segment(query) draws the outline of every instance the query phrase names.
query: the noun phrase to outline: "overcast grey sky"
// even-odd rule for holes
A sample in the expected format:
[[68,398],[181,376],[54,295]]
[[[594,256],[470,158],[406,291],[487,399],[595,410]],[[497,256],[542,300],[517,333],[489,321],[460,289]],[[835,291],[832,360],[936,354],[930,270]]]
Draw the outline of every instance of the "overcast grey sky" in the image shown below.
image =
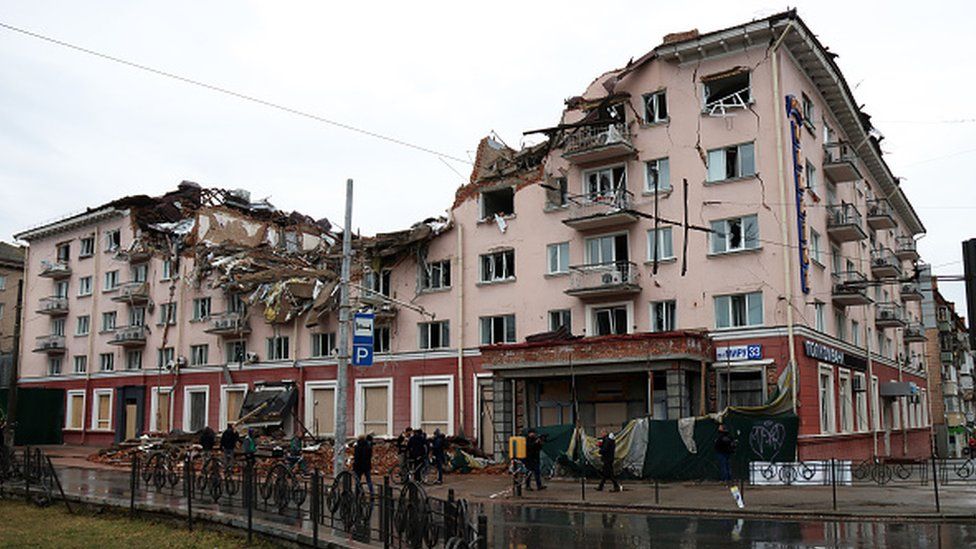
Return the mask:
[[[459,2],[383,3],[192,1],[188,2],[1,0],[0,21],[148,65],[243,92],[468,159],[480,138],[494,129],[511,147],[520,146],[522,131],[556,123],[565,98],[580,93],[595,76],[657,46],[665,33],[693,28],[706,32],[782,11],[787,6],[758,1],[716,2],[490,2],[466,7]],[[395,230],[446,210],[470,171],[468,166],[131,69],[0,29],[0,239],[10,240],[16,231],[128,194],[165,192],[186,178],[207,186],[250,189],[254,198],[269,197],[277,207],[340,221],[345,178],[356,179],[355,226],[366,233]],[[976,109],[965,91],[973,87],[971,34],[976,8],[970,2],[886,2],[798,2],[799,14],[834,53],[859,101],[886,137],[882,148],[929,231],[919,248],[938,274],[961,274],[960,240],[975,236],[976,188],[968,165],[976,161]],[[945,283],[945,294],[963,305],[962,284]]]

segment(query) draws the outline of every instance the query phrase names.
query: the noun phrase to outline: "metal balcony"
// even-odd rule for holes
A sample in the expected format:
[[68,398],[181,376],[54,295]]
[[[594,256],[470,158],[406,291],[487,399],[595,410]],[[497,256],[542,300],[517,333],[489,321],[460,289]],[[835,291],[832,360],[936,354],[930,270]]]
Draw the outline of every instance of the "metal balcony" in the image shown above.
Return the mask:
[[627,261],[618,261],[616,262],[573,266],[569,267],[571,278],[569,288],[565,290],[565,294],[585,299],[632,295],[640,292],[641,288],[638,284],[639,272],[635,264]]
[[211,317],[211,326],[205,329],[206,333],[225,336],[239,336],[249,334],[251,330],[249,325],[249,321],[244,313],[238,312],[225,312]]
[[907,324],[902,306],[899,304],[891,302],[877,304],[875,324],[877,328],[903,328]]
[[895,278],[901,276],[902,272],[900,260],[897,259],[890,249],[886,248],[878,248],[871,251],[871,272],[874,277],[879,279],[890,278]]
[[867,203],[867,222],[870,228],[877,230],[886,229],[891,229],[897,226],[891,204],[887,199],[881,198],[880,199],[870,200]]
[[824,174],[826,178],[835,183],[850,181],[861,179],[861,174],[856,165],[856,156],[852,147],[845,143],[836,142],[838,143],[825,143],[824,148],[825,154],[823,166]]
[[916,282],[909,282],[901,284],[900,294],[902,302],[917,301],[922,301],[924,297],[919,284]]
[[903,340],[907,343],[915,343],[928,341],[927,340],[924,327],[922,325],[913,323],[906,326],[903,332]]
[[635,149],[631,142],[631,134],[627,125],[623,123],[614,123],[609,125],[580,127],[565,137],[563,158],[578,164],[600,161],[635,153]]
[[868,237],[863,228],[863,224],[861,214],[853,204],[844,203],[839,205],[828,205],[826,209],[827,215],[827,230],[829,237],[839,242],[844,242],[862,240]]
[[625,189],[619,189],[610,193],[589,195],[582,198],[572,205],[568,218],[563,220],[563,224],[581,231],[606,228],[633,223],[638,220],[638,216],[631,208],[633,200],[633,194]]
[[148,334],[148,330],[146,326],[142,325],[136,325],[132,326],[125,326],[116,328],[112,338],[109,343],[115,345],[119,345],[125,347],[140,347],[145,345]]
[[117,302],[129,303],[139,305],[149,302],[149,284],[146,282],[127,282],[119,286],[118,293],[112,296],[111,300]]
[[896,239],[896,243],[895,254],[899,259],[909,261],[917,261],[920,257],[917,248],[916,242],[914,238],[909,236],[898,236]]
[[832,297],[834,304],[843,307],[849,306],[866,305],[872,303],[872,300],[868,297],[866,287],[867,289],[868,281],[864,274],[856,271],[846,271],[832,274]]
[[68,314],[68,300],[66,297],[54,296],[40,298],[38,313],[53,316],[60,316]]
[[47,261],[42,261],[39,276],[54,279],[61,279],[70,277],[72,271],[70,265],[65,261],[60,261],[52,263]]
[[66,350],[65,336],[52,334],[37,337],[34,352],[46,353],[50,355],[64,354]]

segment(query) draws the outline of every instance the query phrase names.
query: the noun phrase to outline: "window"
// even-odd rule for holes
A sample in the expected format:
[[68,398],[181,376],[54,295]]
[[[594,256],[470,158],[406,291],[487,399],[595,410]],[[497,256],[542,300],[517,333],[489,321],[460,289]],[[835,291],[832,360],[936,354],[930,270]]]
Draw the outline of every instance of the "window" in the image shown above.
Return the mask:
[[140,370],[142,367],[142,350],[127,350],[126,353],[126,370]]
[[882,422],[880,408],[879,381],[877,376],[872,376],[871,383],[871,416],[872,426],[875,431],[881,431]]
[[653,261],[655,258],[661,260],[674,259],[674,254],[672,236],[672,227],[665,227],[663,228],[647,230],[648,252],[648,261]]
[[719,404],[719,410],[723,410],[728,406],[762,406],[765,402],[765,383],[762,370],[734,371],[726,371],[718,370],[718,384],[716,388]]
[[56,258],[59,263],[67,263],[70,259],[70,243],[63,243],[56,246]]
[[165,259],[162,263],[162,280],[169,280],[175,277],[176,273],[174,266],[173,261],[169,259]]
[[65,318],[58,319],[51,319],[51,335],[64,336]]
[[61,298],[68,298],[68,281],[58,281],[55,285],[55,296]]
[[289,357],[289,336],[277,336],[275,337],[266,338],[267,350],[267,360],[287,360]]
[[144,282],[147,280],[148,270],[148,265],[144,263],[142,264],[136,265],[131,268],[131,280],[135,282]]
[[547,246],[548,268],[548,274],[559,274],[568,272],[569,264],[569,242],[562,242],[564,243],[550,244]]
[[868,417],[867,394],[866,376],[862,373],[854,373],[854,383],[852,389],[854,397],[854,405],[856,413],[856,422],[855,427],[857,431],[862,432],[868,431]]
[[226,358],[229,363],[237,363],[241,364],[247,359],[246,345],[246,341],[242,340],[236,340],[226,342]]
[[629,333],[629,327],[628,308],[625,306],[611,306],[592,309],[592,317],[593,331],[592,335],[597,336],[617,334],[625,334]]
[[161,432],[166,433],[170,431],[170,425],[172,398],[172,392],[171,388],[152,387],[151,397],[150,428],[150,432]]
[[391,297],[391,270],[385,269],[378,273],[371,270],[365,271],[365,286],[374,293],[387,297]]
[[121,245],[121,237],[120,230],[116,229],[117,230],[112,230],[106,231],[105,235],[106,247],[106,251],[110,252],[115,251],[119,249]]
[[921,408],[920,415],[921,413],[921,418],[920,422],[923,427],[929,426],[928,405],[928,398],[926,389],[921,389],[921,398],[920,402]]
[[101,331],[105,332],[114,331],[116,327],[117,317],[117,313],[115,311],[102,313],[102,324]]
[[453,429],[454,377],[449,376],[435,376],[415,377],[411,379],[411,425],[419,426],[425,432],[431,433],[437,429],[449,436],[453,435]]
[[84,427],[84,413],[85,391],[81,390],[69,390],[66,394],[67,399],[66,404],[65,425],[65,429],[80,430]]
[[839,370],[838,373],[839,382],[838,387],[838,392],[840,416],[840,427],[842,432],[848,433],[854,431],[854,408],[850,373],[844,370]]
[[79,277],[79,287],[78,296],[90,296],[92,293],[92,277],[90,276]]
[[211,313],[211,297],[204,297],[202,298],[197,298],[193,299],[193,313],[192,320],[197,321],[205,320],[209,318]]
[[48,374],[51,376],[57,376],[61,375],[62,371],[62,359],[59,357],[50,357],[48,367]]
[[759,238],[758,219],[756,215],[713,221],[711,223],[712,234],[710,235],[711,245],[711,254],[718,254],[759,248]]
[[657,92],[643,95],[645,109],[644,116],[645,123],[652,123],[666,121],[668,118],[668,114],[666,96],[666,91],[662,90]]
[[819,374],[819,395],[820,417],[820,430],[823,435],[836,432],[833,375],[833,371],[831,368],[821,367]]
[[802,111],[804,122],[812,128],[814,127],[814,105],[812,101],[805,93],[801,93],[801,99]]
[[97,389],[93,391],[93,400],[94,404],[92,412],[91,429],[106,431],[111,430],[112,389]]
[[481,209],[481,220],[489,220],[496,216],[508,216],[514,214],[514,187],[505,187],[505,188],[489,191],[482,192],[480,201]]
[[763,325],[763,313],[762,292],[721,296],[716,296],[714,300],[716,319],[716,329],[726,328]]
[[100,356],[100,371],[114,371],[114,353],[101,353]]
[[651,302],[650,307],[650,332],[666,332],[676,330],[676,300],[663,301]]
[[393,432],[392,421],[392,379],[387,378],[383,379],[360,379],[355,382],[356,391],[355,398],[355,435],[370,433],[377,437],[391,436]]
[[189,386],[184,389],[183,429],[188,432],[195,432],[204,428],[208,423],[209,395],[209,386],[200,385],[202,386]]
[[95,241],[94,237],[86,237],[80,239],[80,245],[79,258],[84,258],[92,256],[94,253],[95,245],[94,247]]
[[816,231],[811,229],[810,234],[810,258],[817,264],[823,265],[822,258],[822,244],[821,235]]
[[90,316],[88,315],[77,316],[76,327],[76,335],[88,335],[90,330]]
[[502,251],[481,255],[481,282],[489,282],[510,280],[515,278],[515,250],[505,250]]
[[501,343],[513,343],[516,341],[515,314],[486,317],[480,317],[481,344],[485,345],[489,345]]
[[715,182],[755,175],[754,143],[746,143],[708,151],[708,182]]
[[221,396],[219,426],[225,426],[230,422],[236,422],[240,417],[241,408],[247,393],[247,384],[237,384],[235,385],[225,385],[221,386]]
[[226,296],[226,305],[227,311],[242,314],[246,312],[246,304],[240,294],[236,293],[231,293]]
[[598,237],[588,238],[585,240],[586,252],[586,261],[588,265],[597,265],[614,263],[618,261],[628,261],[629,257],[629,247],[627,234],[620,234]]
[[175,357],[175,351],[173,347],[165,347],[157,351],[157,364],[159,368],[170,368],[174,361]]
[[569,203],[568,181],[566,177],[559,177],[552,180],[551,188],[546,188],[547,204],[547,208],[561,207],[565,206]]
[[728,110],[740,108],[745,109],[751,101],[750,84],[750,73],[741,67],[736,68],[702,78],[703,86],[703,100],[706,113],[716,115],[725,114]]
[[561,309],[559,310],[550,310],[548,313],[548,322],[550,331],[555,331],[561,328],[565,327],[566,331],[572,332],[571,317],[571,309]]
[[336,381],[316,381],[305,383],[305,411],[304,422],[314,436],[334,436],[336,404],[335,397]]
[[7,279],[6,275],[0,275],[0,291],[5,290],[6,288],[6,279]]
[[447,348],[449,345],[449,321],[444,321],[421,323],[418,324],[420,342],[419,340],[420,349],[432,349]]
[[450,260],[441,260],[443,261],[429,262],[424,265],[421,270],[421,290],[435,290],[451,287],[451,264]]
[[145,318],[146,308],[143,306],[134,306],[129,309],[129,326],[145,326]]
[[852,320],[851,323],[851,343],[856,346],[861,346],[860,335],[860,325],[858,321]]
[[652,160],[645,163],[646,169],[646,184],[645,191],[649,193],[662,192],[666,192],[672,189],[670,181],[669,158],[662,158],[660,159]]
[[203,344],[199,345],[190,345],[190,365],[193,366],[204,365],[208,364],[208,360],[209,348],[207,344]]
[[175,325],[176,321],[176,303],[164,303],[160,305],[160,314],[158,324],[161,325]]
[[806,188],[814,194],[818,194],[817,171],[812,162],[808,158],[805,162],[805,168]]
[[311,334],[311,357],[326,357],[331,355],[336,349],[336,336],[335,332],[331,332],[327,333],[315,333]]
[[73,369],[74,373],[86,373],[87,369],[87,356],[82,355],[78,355],[73,357]]
[[626,189],[627,185],[626,171],[625,166],[615,166],[584,172],[584,191],[588,200],[593,201],[598,201],[616,196],[618,190]]
[[[902,397],[896,397],[890,401],[891,405],[892,421],[892,430],[901,430],[902,408]],[[946,412],[958,412],[955,399],[947,399],[946,404]]]
[[386,353],[390,352],[390,345],[391,341],[390,334],[390,326],[374,326],[374,353]]

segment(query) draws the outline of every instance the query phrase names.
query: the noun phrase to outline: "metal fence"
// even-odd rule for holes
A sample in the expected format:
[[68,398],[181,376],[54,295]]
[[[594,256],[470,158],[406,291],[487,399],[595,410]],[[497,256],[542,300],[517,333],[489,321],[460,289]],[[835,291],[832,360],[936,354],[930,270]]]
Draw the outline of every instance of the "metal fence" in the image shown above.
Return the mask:
[[65,503],[70,513],[71,507],[64,495],[64,491],[56,471],[49,457],[38,448],[25,447],[20,452],[0,442],[0,496],[10,493],[22,492],[28,502],[32,502],[39,505],[48,505],[59,497]]
[[164,451],[134,458],[130,473],[130,511],[135,514],[136,504],[152,494],[167,494],[185,503],[188,528],[193,526],[194,505],[214,507],[221,512],[246,516],[248,539],[253,536],[254,518],[267,518],[279,523],[292,519],[295,526],[311,523],[313,546],[319,545],[319,528],[327,528],[347,534],[357,541],[391,547],[487,548],[487,522],[481,508],[473,509],[466,500],[455,498],[453,490],[449,490],[447,500],[427,495],[422,485],[411,481],[395,487],[387,476],[370,491],[366,484],[358,482],[350,472],[342,472],[334,478],[327,478],[316,470],[306,474],[282,460],[268,467],[258,467],[253,458],[226,464],[216,454],[178,459]]

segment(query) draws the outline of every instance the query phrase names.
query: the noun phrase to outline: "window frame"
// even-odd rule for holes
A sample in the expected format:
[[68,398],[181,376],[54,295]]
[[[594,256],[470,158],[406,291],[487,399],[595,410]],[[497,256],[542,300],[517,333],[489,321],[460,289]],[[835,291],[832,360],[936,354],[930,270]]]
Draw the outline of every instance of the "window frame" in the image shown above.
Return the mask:
[[[99,353],[99,372],[111,372],[115,371],[115,367],[114,360],[115,356],[113,351],[108,353]],[[105,368],[107,364],[109,367]]]
[[149,432],[159,432],[159,426],[157,420],[157,416],[159,405],[159,395],[161,392],[169,395],[169,413],[166,421],[169,427],[168,432],[173,430],[173,415],[174,391],[172,387],[151,386]]
[[[76,329],[75,336],[86,336],[90,334],[91,326],[91,319],[90,315],[80,315],[76,317]],[[82,328],[84,323],[84,331],[81,331]]]
[[[452,287],[451,272],[451,265],[452,261],[449,259],[434,261],[428,261],[424,264],[420,266],[420,287],[421,291],[436,291],[447,290]],[[438,282],[434,283],[435,279]]]
[[[557,331],[561,326],[565,326],[572,333],[572,309],[568,308],[562,309],[555,309],[547,311],[547,319],[549,331]],[[564,316],[567,321],[563,324],[555,325],[554,320],[558,318],[563,320]]]
[[[668,156],[663,157],[650,160],[644,162],[645,170],[645,175],[644,194],[655,194],[657,193],[664,194],[670,193],[673,189],[670,179],[670,161]],[[653,169],[655,175],[655,185],[651,186],[651,173]],[[666,174],[665,178],[660,177],[662,172]],[[664,186],[660,184],[664,178]],[[664,169],[660,168],[663,162]]]
[[266,338],[266,361],[283,361],[290,360],[291,354],[290,337],[287,335],[275,335]]
[[92,275],[85,276],[79,277],[78,297],[87,297],[92,295],[93,291],[93,284]]
[[94,234],[79,238],[79,259],[91,258],[95,253],[95,239]]
[[[765,321],[765,313],[764,309],[765,305],[762,290],[750,292],[745,292],[730,294],[713,295],[713,305],[716,330],[730,330],[754,327],[763,326]],[[735,312],[733,301],[737,297],[742,297],[745,309],[744,314],[746,323],[741,325],[734,325]],[[719,311],[719,300],[728,298],[728,312],[729,326],[720,326],[718,313]],[[759,308],[760,318],[757,324],[749,320],[750,300],[759,295]]]
[[208,320],[212,314],[212,299],[209,295],[203,297],[193,298],[192,305],[192,314],[191,321],[199,322]]
[[[710,221],[709,247],[708,256],[716,256],[761,250],[761,241],[758,214],[748,214],[740,216],[719,219]],[[733,233],[730,227],[730,222],[739,222],[740,232],[739,238],[741,244],[737,247],[731,248]],[[750,240],[747,230],[747,222],[751,220],[756,233]],[[717,249],[720,242],[722,249]],[[753,244],[749,245],[751,239]]]
[[415,376],[411,377],[411,425],[423,428],[422,421],[423,417],[422,410],[423,404],[421,396],[423,387],[428,386],[447,386],[447,397],[446,401],[447,411],[447,429],[446,436],[454,436],[455,417],[454,410],[455,399],[454,380],[454,375],[433,375],[431,376]]
[[224,384],[220,385],[220,393],[219,414],[218,431],[224,428],[229,422],[227,406],[227,394],[230,392],[243,392],[241,402],[242,406],[250,389],[248,383],[236,383],[234,384]]
[[[206,366],[209,362],[209,344],[194,344],[190,346],[190,357],[189,366]],[[203,358],[202,362],[198,359]]]
[[[127,349],[124,354],[125,362],[125,370],[130,371],[137,371],[142,369],[142,363],[144,355],[142,349]],[[137,367],[132,368],[130,357],[138,356]]]
[[[570,255],[570,241],[547,244],[546,249],[547,275],[561,275],[569,273]],[[553,269],[554,259],[557,264],[555,269]],[[553,253],[555,250],[555,258]]]
[[393,401],[394,381],[392,377],[384,378],[364,378],[355,380],[354,407],[354,435],[365,434],[365,404],[364,397],[365,393],[364,389],[370,387],[386,387],[387,393],[387,433],[374,433],[375,437],[388,436],[392,436],[395,434],[393,430]]
[[[91,415],[90,430],[94,432],[113,432],[113,420],[114,390],[110,388],[97,388],[92,390],[93,398],[92,400],[93,404]],[[105,421],[108,427],[103,428],[99,427],[101,420],[98,416],[100,400],[108,396],[108,417]]]
[[672,227],[660,227],[656,229],[648,229],[646,233],[647,237],[647,261],[654,262],[654,248],[663,248],[665,253],[659,252],[658,261],[670,261],[676,259],[674,252],[673,232]]
[[[63,430],[68,431],[82,431],[85,427],[85,415],[86,411],[87,395],[85,389],[78,389],[74,390],[67,390],[66,395],[65,418]],[[75,403],[73,397],[81,396],[81,406],[80,423],[76,426],[71,425]]]
[[[333,356],[333,351],[337,349],[337,339],[336,332],[314,332],[310,334],[310,358],[328,358]],[[331,339],[332,346],[328,345]],[[323,344],[327,349],[323,350]]]
[[[836,402],[836,389],[834,367],[818,363],[818,420],[820,428],[820,433],[824,435],[833,435],[838,434]],[[824,389],[822,386],[823,375],[827,376],[829,384],[829,390],[827,393],[829,400],[825,407],[824,398]],[[824,424],[826,420],[831,425],[825,426]],[[824,417],[824,411],[827,411],[827,418]]]
[[314,419],[314,390],[331,390],[333,393],[333,418],[335,417],[338,408],[336,395],[337,391],[337,380],[322,380],[310,381],[305,383],[304,415],[304,423],[315,436],[324,437],[334,437],[335,425],[328,426],[328,431],[316,430]]
[[[644,108],[644,123],[649,125],[654,124],[669,122],[669,113],[667,99],[667,89],[663,88],[642,95],[642,101]],[[660,114],[663,109],[663,116]]]
[[[619,190],[627,190],[629,180],[627,163],[618,163],[602,166],[581,171],[581,175],[582,191],[581,196],[584,201],[595,202],[614,197]],[[602,172],[609,172],[611,188],[605,190],[601,188],[601,182],[599,178]],[[591,192],[589,183],[589,179],[592,174],[597,174],[597,187],[595,191]],[[614,171],[618,169],[622,169],[623,178],[618,182],[614,177]]]
[[[502,283],[516,280],[517,276],[516,273],[515,248],[507,248],[479,255],[479,284],[485,284]],[[501,277],[496,276],[497,267],[496,263],[499,257],[501,258]],[[486,260],[490,260],[491,269],[490,278],[488,272]],[[511,275],[505,276],[509,271]]]
[[[509,313],[505,314],[479,316],[479,339],[482,345],[492,345],[516,343],[518,338],[517,333],[517,321],[515,313]],[[501,341],[495,341],[494,334],[495,331],[493,323],[500,318],[502,325],[503,336]],[[488,341],[484,337],[486,333],[485,326],[487,321],[492,323],[489,332],[492,334]],[[511,331],[512,338],[509,342],[508,337]],[[511,326],[507,325],[510,319]]]
[[204,404],[204,427],[209,425],[210,385],[189,385],[184,387],[183,396],[183,412],[181,428],[185,432],[190,433],[197,432],[190,429],[191,417],[192,412],[191,408],[192,400],[189,396],[193,393],[202,393],[205,395]]
[[[418,345],[420,350],[433,350],[446,349],[450,348],[450,331],[449,320],[439,320],[435,321],[423,322],[418,323]],[[438,333],[439,345],[433,346],[431,337],[435,329]]]
[[[88,367],[88,355],[74,355],[72,362],[72,372],[76,374],[82,374],[87,373]],[[82,366],[79,369],[79,363]]]
[[[740,180],[754,177],[758,175],[756,151],[755,141],[747,141],[707,150],[706,153],[706,184],[714,184]],[[713,169],[713,153],[721,153],[721,160],[723,167],[724,176],[720,178],[714,178]],[[747,156],[743,154],[743,147],[748,147],[750,151],[750,156],[752,160],[752,172],[744,172],[743,159]],[[735,173],[730,175],[728,172],[729,162],[728,153],[735,148]]]
[[[668,299],[666,300],[658,300],[649,302],[649,332],[654,333],[663,333],[677,330],[677,310],[676,299]],[[665,313],[665,317],[664,321],[665,329],[657,330],[657,323],[658,315],[656,307],[662,306]],[[670,329],[666,328],[670,325]]]
[[852,374],[850,370],[842,368],[837,368],[837,394],[838,420],[840,433],[845,434],[850,434],[856,432],[856,410],[854,402]]
[[[604,310],[613,309],[624,308],[626,312],[626,328],[623,334],[602,334],[605,335],[622,335],[634,333],[634,311],[633,302],[629,301],[621,302],[599,303],[587,305],[585,309],[586,333],[586,337],[601,337],[596,332],[597,324],[597,320],[595,315]],[[613,316],[610,321],[615,321]]]

